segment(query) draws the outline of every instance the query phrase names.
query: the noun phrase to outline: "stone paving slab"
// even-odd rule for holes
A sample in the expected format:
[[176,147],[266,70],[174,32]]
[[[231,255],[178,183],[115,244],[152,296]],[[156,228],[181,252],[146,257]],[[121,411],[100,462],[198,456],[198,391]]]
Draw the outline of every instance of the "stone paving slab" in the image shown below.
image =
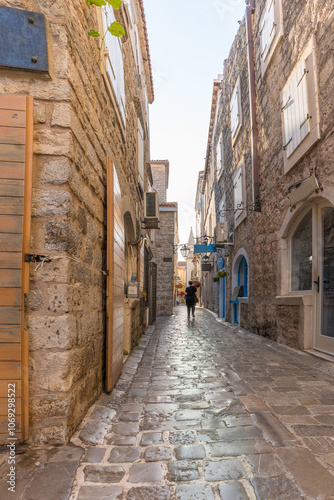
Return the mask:
[[[198,309],[195,322],[187,323],[185,307],[178,307],[172,317],[160,317],[139,341],[139,345],[127,359],[121,376],[111,394],[102,394],[79,427],[67,447],[35,449],[24,446],[18,460],[17,492],[9,497],[15,500],[128,500],[280,500],[334,500],[334,364],[277,344],[233,326],[219,323],[209,311]],[[6,475],[8,468],[4,453],[0,454],[0,497],[7,500]]]

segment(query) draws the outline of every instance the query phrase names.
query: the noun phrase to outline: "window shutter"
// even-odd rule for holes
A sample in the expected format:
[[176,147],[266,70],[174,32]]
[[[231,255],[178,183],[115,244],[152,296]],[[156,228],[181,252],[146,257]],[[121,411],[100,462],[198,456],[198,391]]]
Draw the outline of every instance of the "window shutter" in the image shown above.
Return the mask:
[[269,53],[270,48],[275,37],[276,32],[275,13],[275,1],[271,0],[266,9],[264,15],[263,20],[260,31],[261,33],[261,45],[262,51],[261,56],[265,61]]
[[286,150],[287,158],[289,158],[294,151],[301,143],[303,141],[310,131],[310,125],[309,121],[310,116],[309,111],[307,87],[307,76],[305,60],[303,60],[296,72],[288,88],[283,94],[283,113],[285,136],[285,142],[284,149]]
[[[124,72],[123,57],[121,44],[118,38],[114,36],[108,31],[106,33],[106,46],[108,50],[106,64],[109,78],[113,88],[124,123],[125,125],[125,93]],[[106,6],[108,18],[106,17],[104,22],[105,26],[109,23],[115,21],[115,18],[113,8]]]
[[240,169],[235,177],[234,184],[234,205],[236,218],[238,218],[241,213],[242,213],[240,209],[241,206],[243,202],[242,183],[242,174],[241,169]]
[[240,120],[239,105],[239,86],[238,83],[234,90],[231,101],[230,109],[231,113],[231,125],[232,137],[235,137],[236,133],[237,132]]
[[138,161],[139,177],[139,181],[142,187],[143,189],[144,187],[144,132],[143,128],[139,119],[138,120]]
[[303,60],[297,71],[297,88],[299,108],[299,119],[300,141],[301,143],[310,131],[310,114],[308,98],[307,85],[308,73],[306,69],[306,62],[307,61]]
[[[29,415],[28,404],[28,334],[24,329],[24,294],[29,293],[29,265],[23,257],[30,249],[31,205],[33,140],[33,97],[13,96],[0,96],[0,444],[7,443],[9,437],[25,440],[28,436]],[[16,419],[15,426],[9,425],[7,397],[15,397]]]

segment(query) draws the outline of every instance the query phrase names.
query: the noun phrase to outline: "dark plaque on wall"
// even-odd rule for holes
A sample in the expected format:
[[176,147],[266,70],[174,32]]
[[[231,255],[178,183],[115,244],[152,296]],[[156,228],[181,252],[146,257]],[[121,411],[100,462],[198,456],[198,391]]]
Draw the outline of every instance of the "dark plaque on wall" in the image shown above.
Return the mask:
[[45,16],[39,13],[0,6],[0,67],[21,70],[38,71],[36,72],[48,73],[49,68],[47,44],[46,23]]

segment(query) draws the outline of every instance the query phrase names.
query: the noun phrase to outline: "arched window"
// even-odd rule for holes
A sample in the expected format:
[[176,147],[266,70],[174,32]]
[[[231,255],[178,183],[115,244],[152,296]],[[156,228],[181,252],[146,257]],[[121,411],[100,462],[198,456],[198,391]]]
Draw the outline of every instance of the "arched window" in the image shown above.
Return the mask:
[[242,258],[239,265],[237,278],[238,276],[238,286],[240,286],[239,297],[248,297],[248,265],[245,257],[242,257]]

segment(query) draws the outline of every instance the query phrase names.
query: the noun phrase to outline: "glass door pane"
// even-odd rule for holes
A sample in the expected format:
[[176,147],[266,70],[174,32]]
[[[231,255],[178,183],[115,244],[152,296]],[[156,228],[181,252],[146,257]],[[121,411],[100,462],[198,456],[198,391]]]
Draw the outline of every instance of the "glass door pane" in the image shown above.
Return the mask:
[[328,337],[334,338],[334,208],[330,207],[322,209],[322,227],[323,241],[322,264],[322,282],[320,282],[321,292],[321,335]]

